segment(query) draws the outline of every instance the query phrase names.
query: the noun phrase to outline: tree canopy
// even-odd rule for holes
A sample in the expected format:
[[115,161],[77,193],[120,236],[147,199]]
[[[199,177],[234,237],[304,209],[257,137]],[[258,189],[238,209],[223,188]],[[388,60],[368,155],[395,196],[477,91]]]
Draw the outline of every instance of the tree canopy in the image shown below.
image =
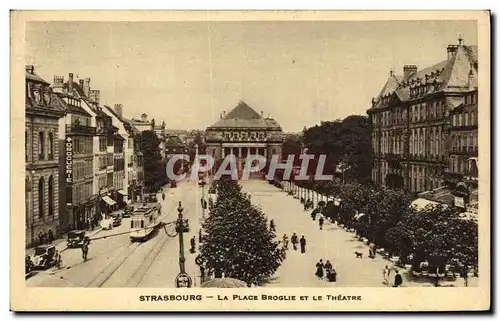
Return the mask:
[[148,190],[157,190],[161,185],[165,184],[167,179],[166,174],[166,169],[164,161],[162,159],[160,151],[160,141],[155,132],[151,130],[141,132],[141,139],[142,149],[144,161],[144,177],[145,185]]
[[275,273],[285,258],[285,251],[279,244],[269,226],[267,219],[260,209],[252,205],[249,195],[241,192],[241,187],[233,180],[219,180],[217,184],[217,199],[214,206],[210,211],[210,215],[203,224],[203,228],[206,234],[201,249],[201,255],[205,262],[207,268],[214,271],[217,276],[223,275],[245,281],[249,285],[264,282]]

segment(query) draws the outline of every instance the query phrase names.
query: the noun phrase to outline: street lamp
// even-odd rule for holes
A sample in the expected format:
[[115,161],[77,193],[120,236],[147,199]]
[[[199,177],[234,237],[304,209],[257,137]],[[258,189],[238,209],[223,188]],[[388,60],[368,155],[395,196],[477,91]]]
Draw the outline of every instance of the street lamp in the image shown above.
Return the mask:
[[178,233],[179,237],[179,259],[180,273],[185,273],[185,263],[184,248],[183,233],[185,233],[189,232],[189,224],[188,219],[184,219],[182,214],[183,210],[181,203],[179,200],[179,204],[177,209],[178,213],[178,218],[176,222],[176,232]]

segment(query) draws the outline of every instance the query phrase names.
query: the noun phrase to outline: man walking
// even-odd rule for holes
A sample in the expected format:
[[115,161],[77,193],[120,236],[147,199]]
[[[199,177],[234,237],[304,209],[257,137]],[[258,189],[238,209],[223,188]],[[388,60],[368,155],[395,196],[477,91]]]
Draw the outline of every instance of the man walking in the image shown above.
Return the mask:
[[319,219],[319,225],[321,231],[323,229],[324,219],[322,215]]
[[300,240],[301,252],[303,254],[304,254],[306,250],[305,249],[306,245],[306,241],[303,235],[302,236]]
[[293,247],[294,250],[297,250],[298,237],[297,237],[296,233],[292,233],[294,234],[292,235],[291,240]]
[[83,243],[81,247],[82,251],[82,257],[84,261],[87,261],[87,257],[89,248],[89,242],[90,242],[88,238],[86,238]]

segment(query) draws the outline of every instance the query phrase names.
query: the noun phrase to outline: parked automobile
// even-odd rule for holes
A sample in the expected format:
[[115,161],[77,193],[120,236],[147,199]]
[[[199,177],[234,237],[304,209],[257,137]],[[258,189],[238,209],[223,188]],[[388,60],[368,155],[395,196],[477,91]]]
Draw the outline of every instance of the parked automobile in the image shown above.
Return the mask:
[[148,194],[144,196],[144,201],[147,203],[154,203],[158,202],[157,199],[157,197],[155,193],[150,193],[152,194]]
[[134,205],[127,205],[124,209],[123,216],[124,218],[129,217],[133,214],[134,210]]
[[74,230],[67,233],[67,246],[70,247],[80,247],[83,243],[83,242],[85,235],[85,231],[81,230]]
[[55,264],[55,259],[56,249],[54,245],[51,244],[47,245],[42,245],[35,247],[34,251],[33,266],[34,269],[47,269],[51,267]]

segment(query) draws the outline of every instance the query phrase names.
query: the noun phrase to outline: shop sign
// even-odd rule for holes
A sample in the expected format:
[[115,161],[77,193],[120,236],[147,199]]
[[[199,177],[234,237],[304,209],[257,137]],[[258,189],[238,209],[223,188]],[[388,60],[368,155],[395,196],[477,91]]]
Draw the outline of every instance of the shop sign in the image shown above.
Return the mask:
[[66,171],[65,169],[66,177],[66,184],[72,184],[73,182],[73,173],[72,169],[73,161],[73,141],[71,137],[67,137],[66,140],[66,153],[65,157]]
[[460,197],[454,197],[454,204],[456,207],[465,208],[464,198]]

